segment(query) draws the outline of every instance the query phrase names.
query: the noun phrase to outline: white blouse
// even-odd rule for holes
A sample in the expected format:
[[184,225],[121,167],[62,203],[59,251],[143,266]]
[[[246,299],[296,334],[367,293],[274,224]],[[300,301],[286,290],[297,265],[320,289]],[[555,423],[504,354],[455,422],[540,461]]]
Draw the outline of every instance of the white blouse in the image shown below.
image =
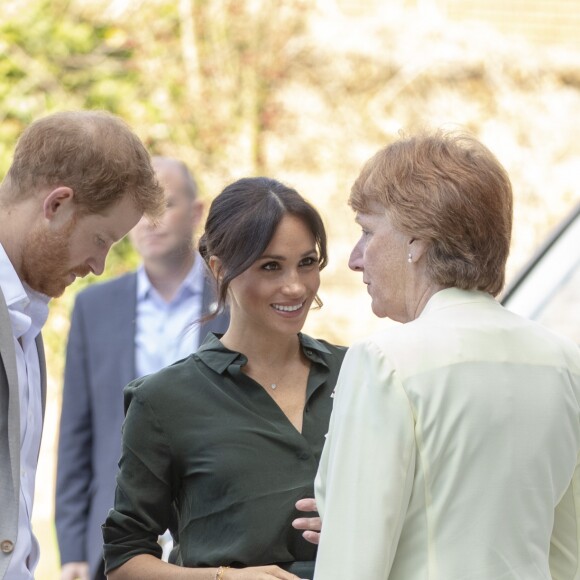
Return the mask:
[[485,293],[448,289],[435,293],[417,320],[389,329],[353,345],[345,356],[337,386],[329,431],[316,481],[316,497],[323,524],[314,580],[547,580],[580,579],[580,472],[577,461],[580,450],[580,351],[574,343],[510,312]]

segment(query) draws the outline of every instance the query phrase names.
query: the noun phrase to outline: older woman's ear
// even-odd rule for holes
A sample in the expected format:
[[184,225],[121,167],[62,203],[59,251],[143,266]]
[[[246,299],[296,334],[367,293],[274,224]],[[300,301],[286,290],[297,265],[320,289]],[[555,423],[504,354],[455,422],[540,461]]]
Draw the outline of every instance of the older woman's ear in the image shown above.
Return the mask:
[[415,238],[411,238],[408,243],[408,256],[407,258],[409,263],[417,263],[423,257],[426,252],[428,248],[428,244],[426,241]]

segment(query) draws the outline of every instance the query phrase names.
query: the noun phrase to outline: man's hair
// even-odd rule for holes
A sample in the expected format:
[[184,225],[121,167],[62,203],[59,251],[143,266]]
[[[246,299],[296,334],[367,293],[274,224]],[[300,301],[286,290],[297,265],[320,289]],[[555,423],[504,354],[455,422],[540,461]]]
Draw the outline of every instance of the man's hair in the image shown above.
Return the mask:
[[173,167],[179,171],[182,175],[183,191],[190,200],[195,200],[198,196],[198,188],[197,183],[192,173],[187,165],[182,161],[173,157],[157,156],[152,156],[152,164],[155,170],[164,166],[169,167]]
[[402,138],[381,150],[366,163],[352,188],[349,203],[354,210],[369,213],[371,204],[378,203],[387,211],[395,226],[402,232],[428,242],[427,271],[433,281],[441,285],[488,292],[495,296],[501,291],[505,280],[505,266],[509,251],[512,223],[512,187],[506,171],[491,152],[472,136],[458,132],[439,131]]
[[74,198],[80,213],[102,213],[121,200],[125,194],[129,195],[137,208],[152,218],[159,216],[164,210],[163,192],[156,179],[147,150],[139,139],[122,119],[104,111],[66,111],[49,115],[34,122],[25,129],[17,143],[12,164],[5,179],[10,198],[5,201],[14,203],[32,196],[41,189],[69,186],[74,192]]

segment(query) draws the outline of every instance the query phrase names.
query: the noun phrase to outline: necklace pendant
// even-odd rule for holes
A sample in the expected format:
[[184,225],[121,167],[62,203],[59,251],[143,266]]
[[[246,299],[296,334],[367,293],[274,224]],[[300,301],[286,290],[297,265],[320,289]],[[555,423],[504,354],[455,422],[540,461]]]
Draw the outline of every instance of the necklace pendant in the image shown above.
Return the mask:
[[272,389],[276,389],[277,388],[277,384],[275,383],[271,383],[271,385],[270,385]]

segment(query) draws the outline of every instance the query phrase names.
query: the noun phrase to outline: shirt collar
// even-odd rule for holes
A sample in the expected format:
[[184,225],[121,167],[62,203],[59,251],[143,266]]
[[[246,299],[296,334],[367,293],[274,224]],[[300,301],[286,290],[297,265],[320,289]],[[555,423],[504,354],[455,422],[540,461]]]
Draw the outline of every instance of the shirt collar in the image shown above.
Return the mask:
[[14,268],[1,243],[0,244],[0,283],[7,306],[22,307],[28,302],[28,297],[24,288]]
[[[247,358],[241,353],[227,349],[219,339],[224,335],[210,332],[195,354],[204,363],[210,368],[219,374],[223,374],[230,365],[237,361],[243,367],[247,362]],[[298,335],[302,349],[306,357],[316,363],[328,366],[322,355],[325,354],[331,355],[330,351],[320,342],[310,336],[299,333]]]
[[[203,294],[204,279],[203,260],[198,252],[195,252],[195,260],[193,265],[181,284],[176,295],[179,295],[183,289],[187,289],[192,295]],[[142,300],[148,298],[153,290],[155,290],[151,282],[143,265],[137,269],[137,299]]]
[[17,338],[19,338],[26,333],[29,328],[33,329],[35,335],[39,333],[48,316],[48,304],[51,298],[36,291],[29,287],[25,282],[21,281],[16,272],[1,243],[0,245],[0,282],[7,306],[11,310],[24,314],[30,318],[28,322],[19,316],[15,318],[18,328],[14,327],[14,332]]
[[419,317],[420,318],[432,312],[446,308],[455,306],[459,304],[490,302],[496,302],[495,298],[486,292],[473,290],[465,290],[453,287],[437,291],[429,300],[425,306]]

